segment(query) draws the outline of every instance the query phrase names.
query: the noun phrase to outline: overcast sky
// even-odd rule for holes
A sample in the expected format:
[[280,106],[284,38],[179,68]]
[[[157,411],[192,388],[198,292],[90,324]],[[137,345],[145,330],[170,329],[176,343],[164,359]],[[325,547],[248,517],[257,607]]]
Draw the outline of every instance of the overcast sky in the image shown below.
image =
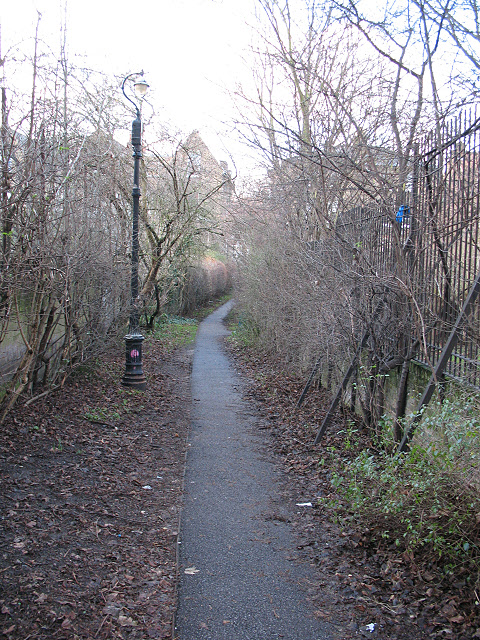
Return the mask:
[[[60,41],[60,26],[62,22],[62,7],[67,4],[67,37],[69,57],[86,56],[87,63],[108,73],[123,75],[143,68],[151,88],[150,98],[154,103],[156,112],[186,133],[198,129],[217,157],[222,160],[222,144],[215,134],[224,131],[221,122],[231,116],[231,108],[225,92],[249,72],[243,61],[251,40],[255,0],[103,0],[3,0],[0,15],[3,55],[12,44],[33,37],[37,18],[37,10],[41,12],[40,36],[56,50]],[[225,144],[229,146],[234,144],[226,138]],[[239,154],[238,147],[232,153]]]

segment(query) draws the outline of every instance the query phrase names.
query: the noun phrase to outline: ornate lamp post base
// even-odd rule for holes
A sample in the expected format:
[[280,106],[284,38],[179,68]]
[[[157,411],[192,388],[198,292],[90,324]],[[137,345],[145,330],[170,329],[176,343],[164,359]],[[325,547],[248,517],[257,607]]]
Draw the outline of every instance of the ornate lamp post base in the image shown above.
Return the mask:
[[144,391],[146,388],[146,379],[143,373],[142,366],[142,344],[144,337],[139,333],[125,335],[126,351],[126,365],[125,372],[121,381],[122,385],[127,386],[140,391]]

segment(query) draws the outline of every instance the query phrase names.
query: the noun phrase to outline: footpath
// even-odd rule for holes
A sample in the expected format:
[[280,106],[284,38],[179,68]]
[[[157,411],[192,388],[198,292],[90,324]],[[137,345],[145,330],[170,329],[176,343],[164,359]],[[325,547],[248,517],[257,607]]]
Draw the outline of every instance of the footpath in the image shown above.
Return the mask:
[[242,382],[224,351],[221,339],[228,333],[222,322],[234,303],[228,302],[202,322],[197,333],[192,372],[192,421],[187,455],[184,498],[179,541],[180,580],[176,632],[177,640],[335,640],[334,627],[315,619],[306,591],[314,579],[309,566],[301,563],[297,557],[294,533],[289,524],[291,511],[296,506],[281,499],[280,474],[265,449],[255,410],[242,396]]

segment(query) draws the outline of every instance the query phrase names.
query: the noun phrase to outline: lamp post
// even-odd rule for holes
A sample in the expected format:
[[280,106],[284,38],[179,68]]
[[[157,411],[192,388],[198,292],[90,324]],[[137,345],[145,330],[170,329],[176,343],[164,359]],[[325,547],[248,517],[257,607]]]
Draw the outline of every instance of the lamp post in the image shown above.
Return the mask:
[[139,329],[138,288],[139,246],[139,211],[140,189],[139,164],[142,157],[142,127],[140,110],[137,104],[126,94],[125,89],[126,82],[134,76],[138,77],[134,84],[136,97],[140,100],[145,96],[148,86],[143,77],[143,72],[130,74],[123,80],[122,91],[126,99],[135,107],[136,117],[132,124],[132,141],[134,164],[133,188],[132,192],[133,204],[132,242],[131,265],[131,291],[129,333],[125,336],[126,354],[126,362],[125,371],[121,381],[122,385],[142,391],[146,390],[146,380],[142,368],[142,345],[144,338]]

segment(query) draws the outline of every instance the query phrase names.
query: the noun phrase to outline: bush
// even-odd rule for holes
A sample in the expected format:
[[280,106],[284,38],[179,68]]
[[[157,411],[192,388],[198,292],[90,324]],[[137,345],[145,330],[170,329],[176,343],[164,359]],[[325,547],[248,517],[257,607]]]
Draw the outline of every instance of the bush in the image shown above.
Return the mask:
[[[479,538],[480,500],[478,489],[478,458],[480,447],[478,440],[480,423],[475,402],[447,401],[429,419],[421,443],[415,443],[409,452],[393,456],[384,451],[361,450],[352,458],[339,459],[337,451],[332,457],[334,468],[331,480],[339,499],[329,501],[329,506],[334,508],[338,518],[365,526],[371,531],[373,540],[377,542],[386,541],[401,550],[413,553],[427,552],[449,572],[454,572],[461,565],[474,575],[475,582],[479,581],[480,542]],[[434,436],[428,432],[435,426]]]
[[187,272],[185,284],[182,291],[182,299],[179,305],[178,313],[187,315],[191,314],[198,308],[212,300],[220,297],[227,293],[232,287],[232,268],[216,259],[211,257],[204,257],[200,262],[190,267]]

